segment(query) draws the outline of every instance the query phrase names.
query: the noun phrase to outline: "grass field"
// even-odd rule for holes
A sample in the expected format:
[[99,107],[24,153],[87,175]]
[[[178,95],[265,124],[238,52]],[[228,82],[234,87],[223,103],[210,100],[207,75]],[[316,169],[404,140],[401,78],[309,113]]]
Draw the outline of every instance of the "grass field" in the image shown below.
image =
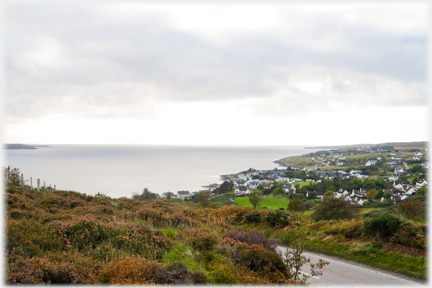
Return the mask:
[[[263,198],[263,203],[262,201],[261,207],[267,207],[268,209],[272,209],[274,210],[282,208],[286,209],[288,204],[290,200],[286,198]],[[247,197],[238,197],[240,198],[235,198],[234,201],[240,206],[245,206],[252,207]]]
[[374,211],[378,211],[383,209],[385,208],[361,208],[358,214],[364,214]]

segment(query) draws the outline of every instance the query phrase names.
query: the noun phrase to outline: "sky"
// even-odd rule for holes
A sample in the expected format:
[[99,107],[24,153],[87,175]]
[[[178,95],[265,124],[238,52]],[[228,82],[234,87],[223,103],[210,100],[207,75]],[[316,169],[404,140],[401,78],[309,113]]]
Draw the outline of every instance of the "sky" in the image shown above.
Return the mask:
[[429,6],[424,2],[309,2],[305,3],[273,1],[251,2],[162,2],[99,2],[9,1],[3,7],[4,97],[3,101],[4,143],[49,144],[274,145],[341,145],[365,143],[428,141],[427,51]]

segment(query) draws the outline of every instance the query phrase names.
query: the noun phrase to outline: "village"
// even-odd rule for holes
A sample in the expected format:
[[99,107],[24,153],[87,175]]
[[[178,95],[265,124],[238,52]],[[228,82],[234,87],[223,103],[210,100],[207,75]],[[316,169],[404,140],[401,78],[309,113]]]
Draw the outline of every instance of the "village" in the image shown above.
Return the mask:
[[[417,190],[428,184],[425,176],[429,165],[427,156],[428,148],[396,149],[392,146],[377,146],[354,147],[310,153],[299,156],[285,158],[274,162],[285,167],[281,169],[275,168],[271,170],[257,170],[251,167],[246,171],[231,175],[222,175],[225,189],[220,190],[221,184],[214,183],[204,187],[211,192],[210,196],[214,198],[222,194],[232,192],[237,196],[246,195],[257,189],[265,195],[283,197],[322,200],[326,192],[332,192],[334,197],[343,199],[359,206],[363,206],[368,199],[395,204],[399,201],[403,200],[416,194]],[[162,193],[161,198],[175,198],[185,200],[193,198],[200,192],[178,191],[177,193],[169,192]],[[367,194],[373,187],[379,191],[378,196]],[[350,183],[357,182],[356,188],[348,189]],[[302,162],[303,166],[292,165]],[[378,181],[382,185],[372,185]],[[353,179],[358,179],[363,181],[350,181]],[[336,190],[336,186],[342,186]],[[275,191],[277,187],[282,188]],[[340,185],[332,185],[336,183]]]

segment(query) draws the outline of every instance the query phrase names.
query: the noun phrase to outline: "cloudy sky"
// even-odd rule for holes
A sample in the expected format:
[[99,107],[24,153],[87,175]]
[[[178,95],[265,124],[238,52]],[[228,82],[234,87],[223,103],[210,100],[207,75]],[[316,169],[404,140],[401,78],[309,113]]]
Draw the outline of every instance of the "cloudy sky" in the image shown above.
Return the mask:
[[366,3],[352,1],[344,5],[340,2],[299,4],[295,2],[254,2],[250,4],[239,3],[193,2],[157,3],[83,2],[36,2],[11,3],[4,5],[4,78],[6,95],[4,101],[5,143],[86,144],[162,144],[185,145],[333,145],[427,140],[428,104],[426,77],[427,58],[428,8],[426,2]]

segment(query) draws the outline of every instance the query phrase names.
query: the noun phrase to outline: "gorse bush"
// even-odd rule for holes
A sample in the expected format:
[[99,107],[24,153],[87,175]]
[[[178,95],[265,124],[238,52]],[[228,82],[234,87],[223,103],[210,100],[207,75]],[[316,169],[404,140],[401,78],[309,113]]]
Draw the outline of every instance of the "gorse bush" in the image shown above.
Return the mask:
[[371,235],[373,236],[378,235],[382,238],[389,238],[393,236],[396,232],[402,222],[400,218],[388,212],[384,212],[376,215],[372,215],[368,217],[363,220],[363,230],[365,235]]
[[260,213],[254,212],[255,213],[246,214],[244,217],[246,223],[254,223],[258,224],[261,223],[262,217]]
[[294,220],[294,216],[291,214],[286,213],[285,211],[277,210],[271,212],[262,218],[262,222],[268,223],[270,226],[274,227],[278,227],[280,228],[288,225]]

